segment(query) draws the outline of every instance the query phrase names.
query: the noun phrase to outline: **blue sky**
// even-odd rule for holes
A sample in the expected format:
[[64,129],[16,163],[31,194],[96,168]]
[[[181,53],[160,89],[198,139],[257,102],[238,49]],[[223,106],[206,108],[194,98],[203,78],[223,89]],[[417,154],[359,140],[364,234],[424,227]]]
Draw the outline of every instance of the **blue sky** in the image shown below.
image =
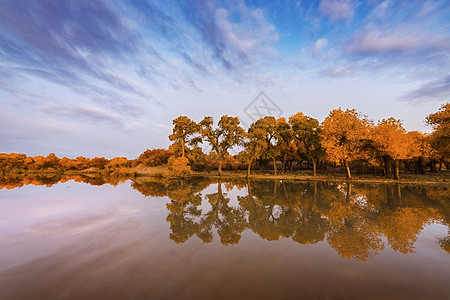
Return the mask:
[[170,1],[62,1],[0,0],[0,152],[16,152],[42,156],[54,151],[59,156],[126,156],[132,159],[148,148],[167,147],[173,118],[184,114],[197,121],[208,115],[218,118],[224,114],[239,116],[246,125],[251,122],[245,109],[263,90],[287,117],[299,111],[323,121],[330,110],[339,107],[357,109],[375,121],[393,116],[401,119],[408,130],[431,131],[424,123],[424,118],[450,100],[450,1],[375,1],[337,0],[307,1]]

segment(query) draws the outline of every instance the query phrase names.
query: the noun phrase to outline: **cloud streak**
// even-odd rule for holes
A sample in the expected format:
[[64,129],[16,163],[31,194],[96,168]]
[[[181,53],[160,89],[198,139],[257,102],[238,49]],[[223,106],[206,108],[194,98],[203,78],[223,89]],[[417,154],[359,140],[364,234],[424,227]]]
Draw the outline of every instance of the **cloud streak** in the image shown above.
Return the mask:
[[322,0],[319,7],[321,13],[329,18],[333,21],[343,20],[347,20],[353,18],[353,6],[350,0]]
[[418,103],[429,102],[444,102],[450,100],[450,76],[437,80],[429,82],[421,86],[417,89],[407,93],[399,98],[401,100],[406,101],[410,101]]

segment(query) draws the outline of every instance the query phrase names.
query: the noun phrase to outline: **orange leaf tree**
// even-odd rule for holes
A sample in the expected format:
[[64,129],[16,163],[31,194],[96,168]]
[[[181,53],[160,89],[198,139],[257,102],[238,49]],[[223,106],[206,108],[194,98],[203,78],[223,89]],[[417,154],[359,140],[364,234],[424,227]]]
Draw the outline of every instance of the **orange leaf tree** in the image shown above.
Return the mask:
[[399,180],[399,164],[401,160],[409,158],[409,150],[413,144],[413,140],[407,135],[406,131],[403,127],[401,121],[391,117],[378,122],[377,126],[373,130],[373,140],[376,147],[382,156],[388,156],[394,163],[394,179]]
[[369,136],[372,123],[368,120],[366,116],[360,114],[353,109],[351,110],[348,109],[344,111],[340,108],[331,111],[322,124],[322,144],[326,152],[327,157],[330,161],[340,163],[344,166],[347,178],[350,179],[351,175],[349,163],[358,159],[362,153],[363,146],[366,142]]

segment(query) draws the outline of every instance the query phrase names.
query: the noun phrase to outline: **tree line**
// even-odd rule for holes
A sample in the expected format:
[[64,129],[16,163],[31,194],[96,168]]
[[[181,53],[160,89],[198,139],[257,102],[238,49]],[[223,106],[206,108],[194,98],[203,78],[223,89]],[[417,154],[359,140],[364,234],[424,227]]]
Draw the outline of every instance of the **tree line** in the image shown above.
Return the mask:
[[[406,131],[401,120],[392,117],[375,123],[366,116],[353,109],[344,110],[340,108],[332,110],[322,123],[316,119],[299,112],[288,118],[263,117],[251,124],[247,131],[243,129],[238,118],[226,115],[222,116],[215,127],[212,117],[206,117],[198,123],[185,116],[180,116],[173,120],[173,132],[168,138],[173,142],[169,149],[175,157],[171,162],[172,168],[183,175],[189,174],[190,170],[203,170],[215,163],[219,177],[223,174],[222,170],[224,165],[240,170],[245,166],[249,177],[252,169],[257,165],[261,171],[270,163],[274,174],[291,172],[302,167],[305,163],[312,168],[312,173],[316,177],[318,165],[323,173],[328,172],[327,166],[335,167],[340,165],[349,180],[352,176],[352,169],[358,169],[360,173],[376,173],[381,171],[383,175],[398,179],[400,167],[410,172],[424,174],[427,165],[431,172],[441,171],[443,165],[450,170],[450,103],[446,103],[437,112],[427,116],[426,122],[433,127],[433,133],[427,134],[416,131]],[[243,149],[237,155],[231,156],[229,152],[233,148]],[[211,152],[204,154],[200,145],[208,145]]]
[[[110,159],[102,157],[87,158],[80,155],[74,159],[65,157],[59,159],[53,152],[46,156],[29,156],[17,153],[0,153],[0,172],[81,171],[99,172],[103,174],[138,174],[143,167],[160,167],[164,175],[171,177],[187,177],[194,171],[206,171],[217,170],[219,175],[223,176],[223,169],[236,171],[245,169],[248,177],[255,168],[260,172],[293,173],[299,170],[310,169],[315,177],[318,172],[325,174],[343,171],[349,180],[354,172],[362,174],[381,174],[398,180],[400,171],[423,175],[426,171],[437,172],[443,169],[450,170],[450,102],[443,105],[438,111],[427,116],[425,120],[434,129],[430,134],[405,130],[400,120],[391,117],[375,123],[366,116],[353,109],[344,110],[340,108],[332,110],[322,123],[316,119],[299,112],[288,118],[268,116],[257,120],[245,131],[238,118],[225,115],[215,124],[212,117],[206,117],[198,123],[185,116],[180,116],[173,120],[173,130],[168,139],[173,142],[168,149],[156,149],[146,150],[138,158],[130,160],[125,157],[117,157]],[[235,155],[229,154],[232,149],[241,150]],[[209,151],[203,151],[202,147],[208,146]]]

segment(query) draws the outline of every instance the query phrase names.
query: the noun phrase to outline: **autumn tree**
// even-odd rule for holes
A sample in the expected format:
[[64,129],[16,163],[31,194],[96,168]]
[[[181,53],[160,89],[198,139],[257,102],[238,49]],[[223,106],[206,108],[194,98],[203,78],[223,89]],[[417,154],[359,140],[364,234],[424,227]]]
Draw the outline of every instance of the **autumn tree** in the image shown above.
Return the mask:
[[171,151],[163,149],[148,149],[142,153],[135,161],[139,164],[143,164],[150,167],[165,165],[168,163],[170,157],[171,157],[172,153]]
[[174,158],[176,157],[171,157],[169,160],[168,166],[169,170],[168,175],[170,177],[181,178],[185,178],[191,175],[191,169],[189,165],[189,160],[185,157],[180,157]]
[[347,178],[350,179],[351,175],[349,163],[358,159],[362,151],[363,146],[369,135],[369,130],[371,123],[366,116],[360,114],[353,109],[351,110],[348,109],[344,111],[340,108],[331,111],[322,124],[322,144],[326,151],[327,156],[330,161],[340,163],[344,166]]
[[293,156],[293,154],[297,149],[294,143],[294,138],[291,126],[286,120],[284,117],[277,119],[277,123],[276,136],[278,150],[282,158],[282,167],[281,169],[284,173],[286,166],[287,159]]
[[301,143],[304,149],[307,159],[312,162],[313,166],[313,175],[316,176],[316,169],[317,163],[319,158],[323,156],[324,152],[321,142],[321,133],[322,129],[317,119],[306,116],[301,113],[297,113],[289,118],[289,123],[291,124],[292,130],[293,135],[298,142]]
[[174,142],[175,145],[181,147],[181,157],[185,157],[185,154],[187,145],[193,146],[197,144],[197,143],[201,141],[200,137],[196,135],[199,131],[198,124],[190,119],[186,116],[180,116],[173,120],[173,130],[171,135],[169,135],[169,139]]
[[243,162],[247,164],[247,177],[249,177],[250,176],[251,168],[253,161],[258,157],[262,155],[265,144],[254,135],[258,133],[255,133],[254,128],[250,127],[247,134],[246,133],[243,145],[244,143],[244,151],[242,151],[239,155],[239,156],[243,161]]
[[249,130],[252,134],[252,138],[258,141],[262,145],[264,146],[263,150],[264,154],[272,160],[274,170],[274,174],[277,175],[277,171],[276,160],[278,154],[277,141],[277,120],[271,116],[266,117],[262,118],[251,124]]
[[449,169],[450,163],[448,160],[450,157],[450,103],[445,103],[447,104],[442,105],[438,112],[431,114],[427,116],[426,121],[429,124],[433,127],[433,131],[430,138],[430,142],[432,147],[436,152],[441,160],[446,162],[447,169]]
[[200,131],[204,141],[206,141],[211,147],[211,151],[217,155],[218,165],[218,172],[219,176],[222,176],[222,166],[225,159],[229,154],[229,150],[233,147],[240,144],[243,140],[245,133],[244,129],[240,126],[240,122],[238,118],[225,115],[224,114],[219,121],[216,128],[213,127],[213,117],[206,117],[199,123],[200,127]]
[[376,147],[382,156],[387,156],[394,162],[394,179],[399,180],[399,165],[402,160],[408,158],[408,152],[412,144],[412,139],[406,134],[406,130],[402,127],[402,121],[392,118],[381,120],[373,130],[373,140]]
[[414,170],[413,168],[414,173],[425,174],[424,167],[424,160],[428,158],[432,155],[432,150],[431,146],[429,142],[429,135],[422,133],[418,131],[411,131],[406,133],[410,141],[407,157],[412,161],[409,162],[414,164]]

